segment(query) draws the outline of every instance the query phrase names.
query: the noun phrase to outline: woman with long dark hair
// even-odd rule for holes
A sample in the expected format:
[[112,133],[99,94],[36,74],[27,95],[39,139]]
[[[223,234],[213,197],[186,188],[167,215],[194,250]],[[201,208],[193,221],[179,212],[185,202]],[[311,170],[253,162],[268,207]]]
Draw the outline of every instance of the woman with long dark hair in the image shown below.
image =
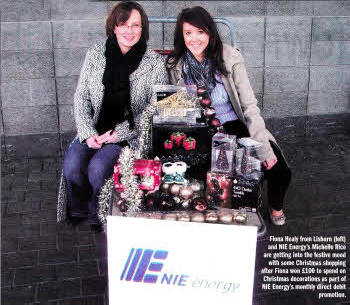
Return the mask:
[[243,58],[238,50],[222,42],[214,20],[204,8],[198,6],[182,10],[177,19],[174,37],[174,51],[169,55],[167,62],[170,72],[171,84],[194,84],[201,87],[205,87],[209,94],[216,112],[216,116],[219,120],[225,132],[237,135],[237,137],[250,137],[263,144],[258,157],[264,163],[264,175],[268,182],[268,200],[270,207],[270,217],[273,224],[282,226],[286,220],[283,210],[283,202],[291,177],[291,172],[274,138],[266,128],[264,121],[260,113],[254,93],[250,85]]
[[86,217],[94,230],[100,230],[101,226],[97,213],[98,196],[103,183],[113,174],[113,166],[117,160],[123,146],[128,145],[135,148],[140,130],[141,114],[151,99],[153,83],[166,84],[169,80],[162,57],[151,50],[147,49],[147,41],[149,37],[149,27],[148,18],[142,7],[136,1],[119,2],[111,11],[106,21],[106,27],[107,41],[102,44],[97,44],[88,50],[81,72],[80,77],[74,98],[74,113],[77,130],[77,136],[66,152],[63,163],[63,174],[61,179],[57,212],[58,221],[63,221],[67,216],[72,223],[76,223]]

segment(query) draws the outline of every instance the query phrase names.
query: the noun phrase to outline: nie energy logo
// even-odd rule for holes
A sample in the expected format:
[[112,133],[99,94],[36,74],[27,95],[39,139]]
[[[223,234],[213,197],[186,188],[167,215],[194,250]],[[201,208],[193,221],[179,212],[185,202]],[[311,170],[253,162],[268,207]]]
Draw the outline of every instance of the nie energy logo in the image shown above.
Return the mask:
[[182,287],[186,286],[195,289],[201,289],[210,290],[214,292],[224,294],[231,293],[235,293],[240,286],[240,283],[228,282],[227,281],[213,280],[205,278],[199,278],[195,276],[190,276],[186,274],[180,274],[171,272],[169,273],[161,272],[163,268],[164,262],[168,257],[168,251],[164,250],[159,250],[136,248],[131,248],[127,259],[120,277],[120,281],[124,281],[165,285],[176,287]]
[[160,272],[164,264],[160,261],[164,261],[168,255],[168,251],[147,249],[144,250],[140,248],[137,249],[133,248],[130,251],[129,255],[121,275],[120,280],[149,283],[156,283],[159,275],[151,274],[145,272]]

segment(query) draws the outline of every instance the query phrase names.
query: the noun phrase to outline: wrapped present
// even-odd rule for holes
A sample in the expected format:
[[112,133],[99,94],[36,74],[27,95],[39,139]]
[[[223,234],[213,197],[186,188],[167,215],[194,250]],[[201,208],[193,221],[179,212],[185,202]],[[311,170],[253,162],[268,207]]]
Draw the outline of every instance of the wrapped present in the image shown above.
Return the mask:
[[230,208],[231,204],[231,196],[232,180],[229,175],[225,174],[209,172],[207,173],[206,188],[206,197],[209,202],[216,206],[224,208]]
[[[161,182],[161,169],[162,165],[161,161],[157,160],[136,159],[134,162],[134,175],[137,175],[139,178],[139,189],[144,190],[153,191],[158,190]],[[121,166],[118,162],[114,167],[114,185],[115,189],[121,192],[123,191],[125,187],[123,184],[123,179],[120,174],[121,170]]]
[[212,141],[211,166],[211,171],[213,172],[231,174],[233,173],[234,163],[235,150],[236,146],[236,138],[234,135],[230,135],[222,133],[217,133],[213,136]]

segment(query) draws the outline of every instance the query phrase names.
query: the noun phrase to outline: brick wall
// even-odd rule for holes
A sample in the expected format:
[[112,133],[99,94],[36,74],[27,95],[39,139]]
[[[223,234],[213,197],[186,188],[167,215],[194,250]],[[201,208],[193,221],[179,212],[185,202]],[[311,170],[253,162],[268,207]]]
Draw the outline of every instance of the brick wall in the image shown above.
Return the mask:
[[[264,116],[275,120],[316,116],[327,114],[349,114],[350,76],[350,1],[146,1],[140,1],[149,16],[176,16],[185,6],[202,5],[214,16],[226,17],[235,25],[236,45],[242,52],[246,60],[249,76]],[[81,66],[87,49],[97,41],[104,40],[104,23],[108,10],[118,1],[58,0],[1,0],[1,93],[0,132],[6,139],[7,150],[11,151],[11,145],[17,143],[22,135],[34,135],[43,143],[47,137],[52,147],[61,145],[61,134],[73,133],[75,129],[72,111],[73,97]],[[150,45],[155,48],[171,47],[174,25],[151,24]],[[229,42],[228,30],[223,25],[219,25],[223,40]]]

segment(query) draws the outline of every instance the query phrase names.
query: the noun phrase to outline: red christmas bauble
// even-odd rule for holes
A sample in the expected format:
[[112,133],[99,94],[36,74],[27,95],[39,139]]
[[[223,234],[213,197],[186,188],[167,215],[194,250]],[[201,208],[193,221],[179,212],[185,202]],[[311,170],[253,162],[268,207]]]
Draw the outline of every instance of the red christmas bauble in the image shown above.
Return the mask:
[[216,127],[220,127],[221,125],[221,123],[219,119],[215,118],[211,120],[210,123],[212,126]]
[[205,107],[209,107],[211,104],[211,100],[207,98],[205,98],[200,101],[201,106],[205,108]]

